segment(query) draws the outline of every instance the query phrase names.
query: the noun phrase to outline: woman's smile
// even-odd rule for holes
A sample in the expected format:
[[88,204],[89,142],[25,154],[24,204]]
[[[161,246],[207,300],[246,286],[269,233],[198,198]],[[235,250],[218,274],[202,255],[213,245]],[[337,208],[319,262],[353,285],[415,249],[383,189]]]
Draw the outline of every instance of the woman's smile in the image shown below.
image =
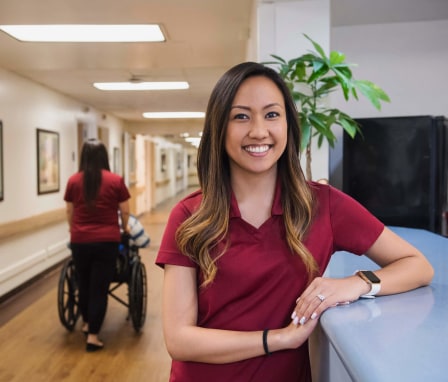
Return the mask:
[[271,145],[249,145],[247,146],[243,146],[243,149],[248,152],[252,154],[263,154],[267,152],[270,149]]

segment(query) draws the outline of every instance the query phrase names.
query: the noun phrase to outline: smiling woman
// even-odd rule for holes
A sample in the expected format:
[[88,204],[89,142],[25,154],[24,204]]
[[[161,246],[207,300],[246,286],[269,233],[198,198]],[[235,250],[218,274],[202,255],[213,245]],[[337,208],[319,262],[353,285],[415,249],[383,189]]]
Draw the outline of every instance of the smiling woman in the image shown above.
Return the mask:
[[[206,114],[203,133],[198,153],[198,172],[201,189],[184,198],[172,209],[155,263],[164,268],[163,313],[164,335],[167,348],[172,358],[171,381],[218,382],[237,380],[275,382],[309,382],[311,378],[307,340],[314,329],[322,312],[338,304],[356,300],[363,295],[397,293],[427,284],[432,278],[432,268],[420,252],[394,234],[353,199],[328,185],[306,181],[299,162],[300,131],[294,102],[285,83],[275,71],[257,63],[247,62],[233,67],[221,77],[211,94]],[[366,253],[371,259],[384,268],[374,273],[382,285],[373,288],[356,274],[337,279],[321,277],[335,249],[343,249],[359,255]]]

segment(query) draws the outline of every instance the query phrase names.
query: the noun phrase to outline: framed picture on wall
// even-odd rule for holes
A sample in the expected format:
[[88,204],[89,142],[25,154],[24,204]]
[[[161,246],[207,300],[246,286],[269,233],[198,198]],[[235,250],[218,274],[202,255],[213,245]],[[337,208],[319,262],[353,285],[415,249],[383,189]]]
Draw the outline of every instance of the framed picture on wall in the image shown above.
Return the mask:
[[3,129],[2,122],[1,120],[0,123],[0,200],[1,202],[4,198],[4,194],[3,177],[3,132],[2,127]]
[[38,195],[43,194],[57,192],[59,191],[59,182],[60,184],[59,173],[60,164],[59,155],[59,133],[37,128],[37,169],[38,179],[37,183],[38,191]]

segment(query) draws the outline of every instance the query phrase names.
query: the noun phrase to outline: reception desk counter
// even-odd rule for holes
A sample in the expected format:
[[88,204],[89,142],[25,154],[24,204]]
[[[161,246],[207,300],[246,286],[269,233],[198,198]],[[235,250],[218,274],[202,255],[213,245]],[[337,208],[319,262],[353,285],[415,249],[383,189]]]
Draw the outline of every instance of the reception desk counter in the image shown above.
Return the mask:
[[[329,309],[321,316],[320,326],[311,341],[314,382],[344,382],[348,381],[371,382],[429,382],[448,381],[448,239],[424,230],[395,227],[390,227],[393,231],[408,241],[424,253],[436,270],[432,285],[401,294],[378,297],[374,299],[361,299],[349,305]],[[375,270],[379,267],[364,256],[359,257],[345,252],[339,252],[334,255],[326,272],[327,277],[344,277],[359,269]]]

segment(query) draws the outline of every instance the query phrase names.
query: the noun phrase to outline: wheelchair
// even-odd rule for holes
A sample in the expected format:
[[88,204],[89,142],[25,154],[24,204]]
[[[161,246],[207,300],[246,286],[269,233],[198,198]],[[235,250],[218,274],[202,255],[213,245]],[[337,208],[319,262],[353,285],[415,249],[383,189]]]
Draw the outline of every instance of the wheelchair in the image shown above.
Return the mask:
[[[147,297],[147,284],[146,269],[140,258],[139,252],[139,248],[135,245],[130,244],[129,236],[123,235],[119,250],[114,278],[109,288],[108,295],[116,300],[129,309],[127,319],[131,319],[134,330],[139,333],[146,319]],[[78,286],[74,262],[71,257],[64,262],[59,278],[57,298],[59,319],[63,326],[69,331],[73,331],[80,314],[78,299]],[[127,289],[128,301],[124,301],[123,299],[116,295],[115,291],[124,284],[127,284]]]

